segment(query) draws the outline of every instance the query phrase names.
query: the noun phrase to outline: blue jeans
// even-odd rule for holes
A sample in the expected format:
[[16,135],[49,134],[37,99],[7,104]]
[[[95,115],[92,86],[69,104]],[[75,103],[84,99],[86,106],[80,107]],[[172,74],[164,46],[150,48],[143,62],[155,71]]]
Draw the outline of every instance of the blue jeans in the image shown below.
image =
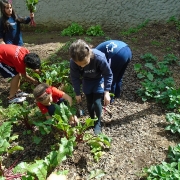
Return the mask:
[[114,94],[117,99],[118,97],[119,99],[122,86],[122,79],[126,69],[128,65],[132,58],[132,53],[129,47],[127,46],[125,47],[124,47],[116,54],[111,58],[111,68],[113,75],[113,81],[111,86],[111,90],[110,92]]

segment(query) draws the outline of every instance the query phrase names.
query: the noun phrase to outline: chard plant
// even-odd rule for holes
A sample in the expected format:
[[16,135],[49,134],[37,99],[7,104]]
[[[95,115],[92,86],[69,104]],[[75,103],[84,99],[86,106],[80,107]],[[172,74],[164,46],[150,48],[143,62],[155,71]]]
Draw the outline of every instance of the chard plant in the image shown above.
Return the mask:
[[55,115],[53,117],[54,121],[58,123],[54,124],[54,126],[59,130],[63,131],[64,132],[64,136],[68,139],[70,139],[75,136],[75,140],[76,144],[81,143],[83,143],[89,145],[91,149],[91,152],[94,156],[94,160],[96,161],[100,160],[99,159],[102,155],[103,150],[105,147],[108,148],[110,147],[111,139],[105,135],[103,134],[97,135],[99,136],[94,136],[91,134],[87,132],[86,132],[88,128],[94,126],[94,122],[98,119],[89,119],[91,118],[86,119],[84,124],[78,122],[76,126],[72,127],[69,123],[69,117],[73,115],[72,114],[69,110],[67,106],[64,105],[64,103],[59,104],[61,105],[56,105]]
[[[61,142],[55,146],[59,148],[52,151],[42,160],[35,160],[35,162],[28,163],[24,162],[22,162],[12,169],[12,172],[19,175],[15,177],[21,178],[23,180],[37,180],[35,179],[41,180],[45,180],[54,169],[54,168],[60,164],[70,156],[72,156],[72,153],[74,149],[73,147],[74,145],[74,140],[73,138],[68,140],[65,138],[61,138]],[[59,173],[67,173],[67,171],[65,172],[66,171],[62,172]]]
[[20,122],[21,121],[23,122],[27,129],[31,129],[31,131],[33,127],[29,119],[29,115],[31,112],[32,107],[29,105],[27,101],[25,101],[21,104],[11,104],[5,109],[1,108],[0,110],[0,114],[6,119],[11,122],[16,124]]
[[[26,4],[27,8],[30,12],[30,13],[34,13],[36,10],[36,6],[38,2],[38,0],[26,0]],[[34,17],[31,17],[31,20],[30,25],[32,26],[36,26],[36,24],[34,20]]]
[[84,28],[80,25],[78,23],[74,23],[74,21],[72,24],[62,31],[61,30],[61,35],[64,36],[68,36],[83,35],[84,33]]
[[0,127],[0,179],[9,180],[14,179],[22,176],[18,173],[13,173],[12,170],[17,163],[19,159],[16,160],[10,167],[6,168],[3,164],[4,157],[7,156],[6,159],[10,154],[14,154],[12,153],[25,149],[21,146],[17,145],[17,143],[13,143],[17,138],[18,140],[18,135],[13,135],[11,134],[12,130],[12,124],[9,122],[4,122]]
[[45,82],[49,85],[53,85],[53,86],[57,87],[60,85],[58,84],[64,83],[68,81],[69,83],[69,77],[68,75],[70,71],[69,66],[69,62],[67,61],[62,61],[62,62],[50,65],[48,64],[43,65],[41,72],[41,74],[38,74],[37,77],[38,78],[40,82]]

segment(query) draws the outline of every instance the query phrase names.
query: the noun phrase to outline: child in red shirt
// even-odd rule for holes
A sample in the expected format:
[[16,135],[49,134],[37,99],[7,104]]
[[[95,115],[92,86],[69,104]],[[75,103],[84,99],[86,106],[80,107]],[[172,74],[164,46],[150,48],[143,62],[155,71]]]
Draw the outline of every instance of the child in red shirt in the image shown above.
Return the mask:
[[15,103],[24,101],[26,98],[22,96],[27,95],[26,93],[17,93],[19,89],[20,85],[20,79],[22,75],[28,81],[35,84],[38,84],[38,81],[31,77],[26,73],[26,68],[28,68],[32,69],[37,72],[38,72],[41,65],[40,59],[38,55],[34,53],[30,53],[27,49],[23,47],[10,44],[0,44],[0,73],[3,77],[4,78],[12,78],[10,84],[10,90],[8,100],[9,103]]
[[[68,102],[71,107],[72,103],[72,99],[69,95],[62,91],[56,88],[57,87],[50,86],[44,83],[37,85],[33,92],[33,94],[37,102],[37,106],[38,106],[42,113],[43,114],[45,114],[47,120],[48,119],[49,119],[54,115],[55,111],[55,107],[53,103],[59,104],[65,100],[68,101]],[[71,116],[69,120],[71,122],[77,122],[77,117],[75,116]]]

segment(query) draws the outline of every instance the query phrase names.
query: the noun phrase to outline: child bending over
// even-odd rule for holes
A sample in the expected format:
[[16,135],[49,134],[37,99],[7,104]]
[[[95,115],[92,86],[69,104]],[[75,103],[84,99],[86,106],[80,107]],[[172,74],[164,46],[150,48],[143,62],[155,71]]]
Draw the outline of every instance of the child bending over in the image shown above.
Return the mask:
[[[38,106],[42,113],[43,114],[45,114],[46,118],[46,119],[50,119],[55,113],[55,108],[54,103],[59,105],[59,104],[65,100],[69,103],[70,107],[72,104],[72,99],[69,95],[62,91],[57,89],[56,87],[50,86],[45,83],[41,83],[43,84],[40,84],[34,89],[33,94],[37,102],[37,106]],[[75,116],[70,116],[70,120],[69,118],[70,123],[74,123],[77,122],[77,117]]]

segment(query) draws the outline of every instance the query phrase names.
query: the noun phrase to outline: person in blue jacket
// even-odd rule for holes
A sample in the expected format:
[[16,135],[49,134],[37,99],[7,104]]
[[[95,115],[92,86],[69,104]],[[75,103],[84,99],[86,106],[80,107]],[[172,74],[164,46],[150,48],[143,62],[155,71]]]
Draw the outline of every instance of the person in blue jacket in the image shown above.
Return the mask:
[[70,74],[73,87],[76,94],[76,99],[79,104],[81,101],[81,81],[82,83],[82,90],[86,96],[88,112],[89,112],[91,118],[94,119],[96,114],[98,120],[95,122],[94,131],[95,134],[99,134],[101,131],[101,119],[102,107],[101,100],[103,92],[104,94],[104,104],[105,106],[109,104],[110,102],[110,98],[109,91],[111,90],[112,76],[112,72],[107,62],[107,60],[104,53],[96,49],[91,49],[86,42],[80,39],[71,44],[70,47],[69,52],[71,57],[70,64]]
[[1,15],[0,22],[0,44],[12,44],[20,46],[24,45],[23,44],[22,33],[20,28],[20,24],[22,23],[26,24],[30,23],[31,19],[31,17],[35,17],[33,13],[30,13],[30,17],[23,18],[18,16],[15,12],[10,1],[6,0],[2,0],[0,3],[1,11],[2,17]]
[[120,94],[122,87],[122,79],[126,69],[128,65],[132,58],[132,53],[130,48],[127,44],[122,41],[116,40],[108,40],[110,41],[106,41],[98,45],[96,48],[97,49],[104,53],[108,61],[108,62],[113,74],[113,80],[110,93],[114,94],[115,95],[111,97],[111,105],[114,101],[114,98],[120,98]]

